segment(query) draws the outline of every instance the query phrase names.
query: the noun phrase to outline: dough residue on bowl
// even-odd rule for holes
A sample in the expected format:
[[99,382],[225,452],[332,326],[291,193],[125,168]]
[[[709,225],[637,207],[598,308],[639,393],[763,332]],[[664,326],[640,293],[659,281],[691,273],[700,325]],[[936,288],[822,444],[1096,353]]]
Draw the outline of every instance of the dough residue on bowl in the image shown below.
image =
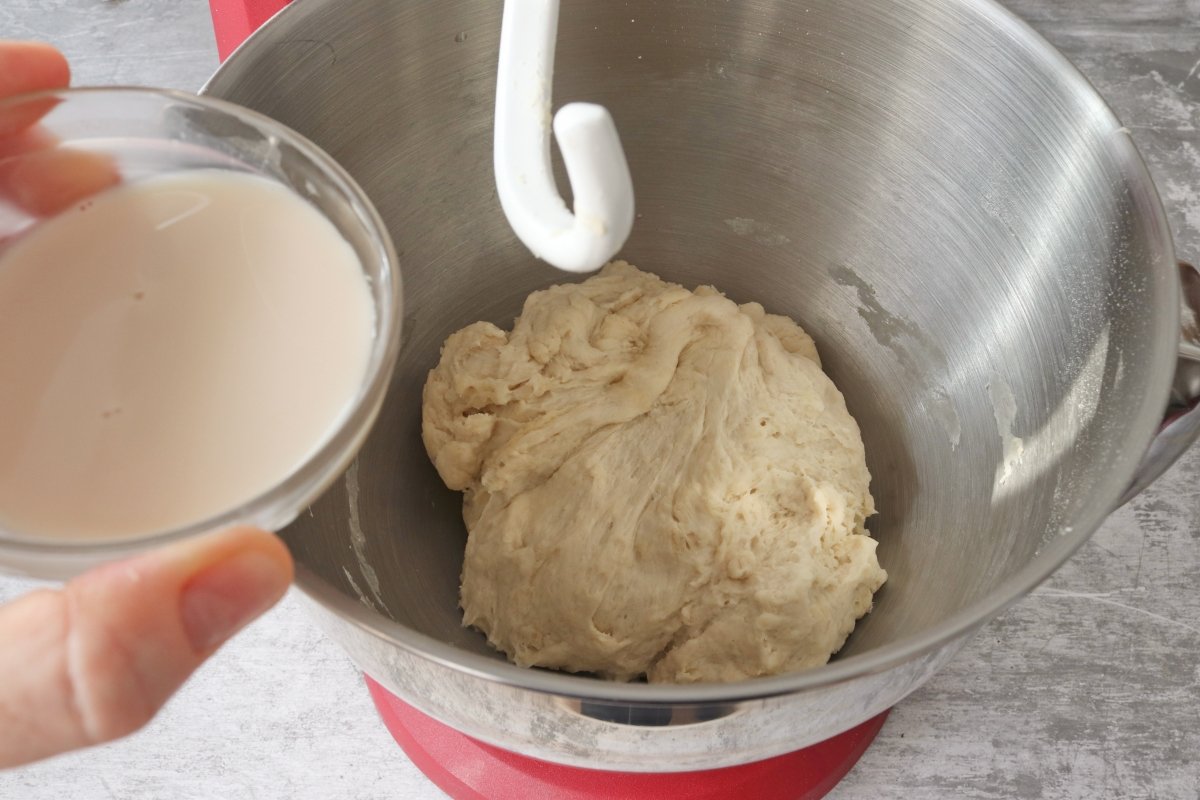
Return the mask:
[[469,532],[460,591],[465,624],[476,627],[517,664],[660,682],[732,681],[822,665],[840,648],[886,578],[864,524],[874,510],[860,432],[836,387],[822,371],[813,340],[791,319],[766,313],[758,303],[735,304],[710,286],[691,291],[618,261],[582,283],[555,286],[530,295],[511,333],[481,321],[450,335],[424,389],[423,436],[428,452],[447,487],[464,492],[464,518]]

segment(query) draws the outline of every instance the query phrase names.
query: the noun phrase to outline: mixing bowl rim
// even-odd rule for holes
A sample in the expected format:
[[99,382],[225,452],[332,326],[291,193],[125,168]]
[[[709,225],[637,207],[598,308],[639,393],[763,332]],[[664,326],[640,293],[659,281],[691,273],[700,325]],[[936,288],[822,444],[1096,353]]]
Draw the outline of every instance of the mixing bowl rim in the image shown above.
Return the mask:
[[[1019,570],[981,598],[916,635],[806,671],[724,684],[656,684],[616,683],[578,675],[518,667],[495,656],[466,651],[400,624],[334,588],[302,563],[297,564],[297,585],[312,599],[363,632],[430,663],[495,684],[571,699],[638,705],[700,705],[769,699],[828,687],[890,670],[936,651],[973,632],[1024,597],[1058,569],[1103,523],[1129,484],[1156,430],[1168,400],[1178,342],[1180,289],[1174,277],[1175,252],[1165,210],[1145,163],[1128,135],[1115,135],[1104,142],[1130,188],[1147,199],[1147,225],[1163,258],[1163,274],[1150,291],[1166,294],[1164,310],[1155,316],[1154,345],[1162,350],[1155,354],[1139,412],[1125,428],[1118,460],[1112,464],[1097,495],[1110,498],[1108,503],[1086,503],[1078,518],[1062,528],[1060,536]],[[979,12],[981,19],[1008,33],[1050,72],[1058,76],[1101,117],[1107,117],[1115,134],[1125,130],[1112,110],[1080,70],[1029,25],[993,0],[958,0]],[[299,20],[323,7],[322,2],[294,2],[243,43],[204,86],[203,93],[219,91],[225,76],[234,74],[241,61],[271,35],[268,29]]]

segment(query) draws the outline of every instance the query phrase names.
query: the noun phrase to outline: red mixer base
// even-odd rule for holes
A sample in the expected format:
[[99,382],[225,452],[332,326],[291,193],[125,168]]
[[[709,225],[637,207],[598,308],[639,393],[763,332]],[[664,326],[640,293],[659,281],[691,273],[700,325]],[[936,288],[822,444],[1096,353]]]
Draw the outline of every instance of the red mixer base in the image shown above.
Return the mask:
[[612,772],[564,766],[529,758],[477,741],[412,708],[366,676],[367,685],[386,727],[418,768],[454,800],[606,800],[651,798],[655,800],[724,800],[731,798],[754,798],[758,800],[816,800],[826,795],[861,757],[884,723],[886,712],[838,736],[796,752],[745,765],[693,772],[650,774]]

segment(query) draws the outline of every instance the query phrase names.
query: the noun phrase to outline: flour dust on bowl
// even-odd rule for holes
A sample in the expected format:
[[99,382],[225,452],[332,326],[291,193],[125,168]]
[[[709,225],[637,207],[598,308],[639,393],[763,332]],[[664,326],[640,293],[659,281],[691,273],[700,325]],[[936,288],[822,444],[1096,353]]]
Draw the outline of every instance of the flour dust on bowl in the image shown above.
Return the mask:
[[512,666],[462,623],[457,591],[465,538],[458,497],[443,487],[420,442],[421,388],[447,334],[481,318],[508,328],[527,294],[562,279],[515,240],[494,197],[489,164],[500,4],[437,4],[308,0],[291,6],[245,44],[216,75],[206,90],[265,112],[313,137],[362,183],[394,235],[406,280],[405,342],[380,420],[347,476],[284,534],[299,561],[299,579],[325,628],[375,680],[421,710],[481,740],[548,761],[624,771],[694,770],[756,761],[826,739],[883,711],[927,680],[978,627],[1047,577],[1098,526],[1135,478],[1150,479],[1157,468],[1138,466],[1162,420],[1177,358],[1179,285],[1172,244],[1156,192],[1125,130],[1072,66],[1022,23],[986,0],[863,0],[850,11],[838,2],[731,4],[647,1],[631,7],[567,0],[562,7],[554,92],[603,104],[617,121],[634,179],[639,218],[621,257],[685,286],[709,284],[793,318],[815,337],[823,362],[861,427],[879,513],[870,524],[890,579],[839,654],[824,667],[767,679],[683,686],[626,684]]

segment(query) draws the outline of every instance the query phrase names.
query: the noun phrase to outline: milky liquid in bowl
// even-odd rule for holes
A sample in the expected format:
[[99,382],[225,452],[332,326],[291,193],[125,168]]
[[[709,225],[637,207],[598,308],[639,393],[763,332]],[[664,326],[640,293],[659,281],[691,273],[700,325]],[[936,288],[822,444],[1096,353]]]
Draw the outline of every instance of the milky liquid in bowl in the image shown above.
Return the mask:
[[249,174],[209,169],[160,176],[104,192],[32,230],[0,254],[0,527],[21,537],[66,539],[126,539],[180,527],[238,507],[282,481],[333,434],[356,400],[367,370],[375,325],[372,298],[355,250],[320,212],[279,183]]

